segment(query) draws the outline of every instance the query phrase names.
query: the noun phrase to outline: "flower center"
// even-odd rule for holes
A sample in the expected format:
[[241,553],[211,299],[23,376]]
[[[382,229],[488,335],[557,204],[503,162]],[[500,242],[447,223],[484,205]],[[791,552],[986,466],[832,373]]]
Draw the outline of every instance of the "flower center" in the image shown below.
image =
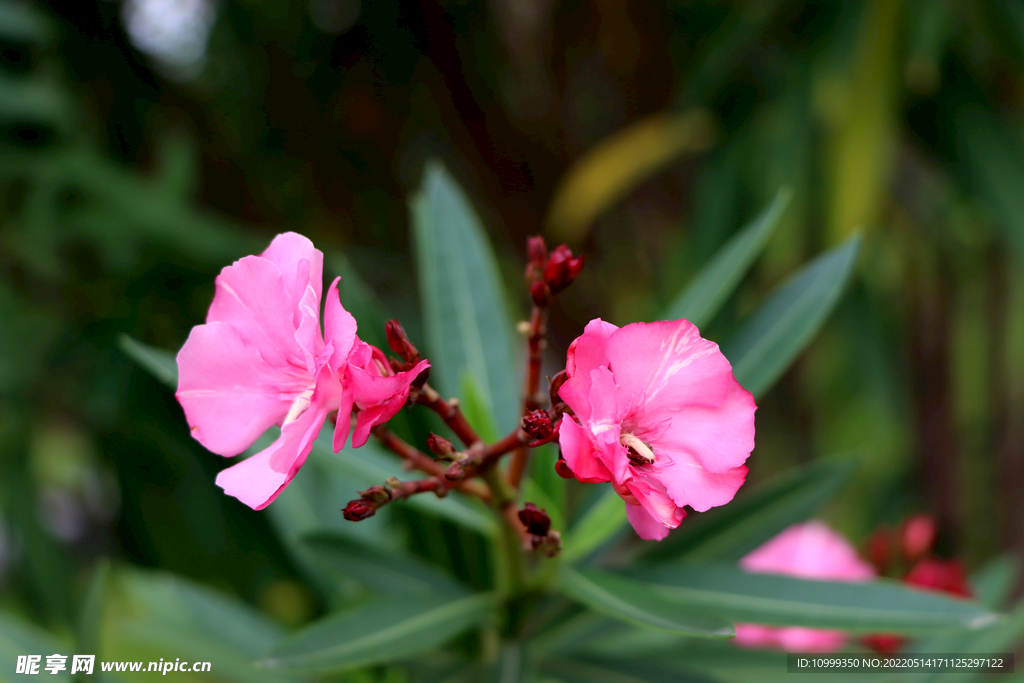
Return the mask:
[[627,454],[630,461],[636,467],[653,464],[655,460],[655,455],[649,444],[644,442],[630,432],[626,432],[621,435],[620,442],[627,450]]
[[282,426],[291,422],[298,418],[311,404],[311,398],[314,392],[315,386],[306,390],[297,396],[290,408],[288,413],[283,421]]

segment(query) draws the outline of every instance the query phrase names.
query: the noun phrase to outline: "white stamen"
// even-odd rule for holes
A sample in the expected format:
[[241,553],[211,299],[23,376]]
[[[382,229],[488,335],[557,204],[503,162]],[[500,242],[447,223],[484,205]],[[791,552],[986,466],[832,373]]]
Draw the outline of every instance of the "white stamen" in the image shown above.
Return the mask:
[[643,461],[647,464],[652,464],[655,460],[655,456],[649,445],[645,443],[633,434],[629,432],[621,434],[620,441],[621,444],[631,451],[630,456],[635,455],[636,458]]
[[315,388],[310,388],[303,392],[296,398],[291,406],[289,411],[284,420],[283,424],[287,424],[297,419],[311,404],[311,396],[313,395]]

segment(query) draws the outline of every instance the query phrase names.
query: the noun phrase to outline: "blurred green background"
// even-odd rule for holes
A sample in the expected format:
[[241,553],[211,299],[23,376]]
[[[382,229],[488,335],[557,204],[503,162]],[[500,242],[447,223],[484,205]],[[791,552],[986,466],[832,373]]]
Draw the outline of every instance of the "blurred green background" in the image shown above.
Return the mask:
[[[285,626],[299,624],[325,608],[271,532],[267,517],[224,496],[212,481],[225,462],[193,442],[173,396],[118,349],[121,333],[172,351],[204,317],[220,267],[263,248],[275,233],[295,229],[326,251],[331,274],[354,268],[388,312],[421,336],[407,202],[429,157],[440,156],[472,198],[489,231],[517,311],[527,312],[521,281],[526,236],[540,232],[585,254],[588,267],[553,309],[549,375],[558,370],[568,344],[594,316],[620,324],[656,317],[711,255],[786,186],[793,197],[763,256],[733,299],[701,332],[718,342],[798,265],[860,228],[866,237],[854,282],[821,334],[759,405],[751,481],[840,450],[860,452],[864,466],[825,516],[860,544],[874,527],[923,510],[939,517],[943,552],[976,564],[1004,549],[1024,549],[1024,7],[1013,0],[634,2],[627,0],[308,0],[83,0],[34,4],[0,0],[0,608],[60,632],[71,628],[97,558],[176,572],[240,596]],[[379,345],[382,332],[360,319],[362,337]]]

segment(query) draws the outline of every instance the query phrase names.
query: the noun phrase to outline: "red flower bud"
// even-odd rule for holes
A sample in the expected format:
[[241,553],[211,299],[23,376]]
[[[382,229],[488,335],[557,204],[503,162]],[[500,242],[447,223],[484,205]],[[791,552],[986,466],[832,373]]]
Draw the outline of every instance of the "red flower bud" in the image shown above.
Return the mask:
[[965,597],[972,597],[973,593],[966,578],[966,572],[962,564],[957,559],[945,560],[930,558],[925,558],[913,567],[904,580],[908,584],[935,591]]
[[865,636],[862,641],[865,647],[880,654],[887,655],[896,654],[902,647],[906,639],[897,634],[883,633]]
[[560,388],[568,379],[566,371],[562,370],[549,380],[550,382],[549,393],[552,407],[562,401],[558,393]]
[[931,548],[935,540],[937,529],[936,521],[928,515],[918,514],[907,519],[902,526],[901,531],[902,550],[906,559],[911,562],[925,555]]
[[376,512],[376,508],[371,502],[361,499],[350,501],[343,511],[345,519],[353,522],[360,521],[373,516]]
[[465,478],[466,475],[465,466],[461,461],[455,461],[447,468],[444,474],[445,478],[451,481],[459,481]]
[[392,495],[390,490],[383,486],[375,485],[364,491],[359,492],[362,499],[378,506],[390,502]]
[[888,567],[891,559],[892,537],[892,533],[889,527],[883,525],[877,528],[868,539],[867,544],[867,554],[869,559],[879,574],[884,574]]
[[534,503],[526,502],[523,509],[518,512],[518,516],[520,520],[532,535],[542,537],[546,537],[550,529],[551,523],[550,518],[543,509],[539,508]]
[[527,243],[528,265],[528,278],[530,268],[535,268],[539,277],[541,271],[545,268],[548,257],[547,247],[543,237],[539,235],[528,237]]
[[540,440],[549,437],[554,431],[553,424],[546,410],[538,410],[530,411],[522,420],[522,428],[535,440]]
[[551,292],[547,284],[543,281],[538,281],[530,284],[530,292],[531,298],[534,304],[539,307],[544,307],[548,305],[548,302]]
[[570,249],[564,244],[555,248],[551,253],[544,271],[544,278],[550,288],[552,294],[556,294],[568,287],[579,274],[584,266],[584,258],[580,256],[574,258]]
[[567,479],[573,479],[576,477],[564,459],[560,457],[555,464],[556,473],[561,477]]
[[391,320],[386,323],[385,330],[388,343],[392,351],[402,357],[405,362],[410,365],[414,365],[420,361],[420,355],[416,347],[412,344],[398,320]]
[[433,433],[431,433],[427,440],[428,449],[434,454],[440,458],[449,458],[456,451],[450,441]]

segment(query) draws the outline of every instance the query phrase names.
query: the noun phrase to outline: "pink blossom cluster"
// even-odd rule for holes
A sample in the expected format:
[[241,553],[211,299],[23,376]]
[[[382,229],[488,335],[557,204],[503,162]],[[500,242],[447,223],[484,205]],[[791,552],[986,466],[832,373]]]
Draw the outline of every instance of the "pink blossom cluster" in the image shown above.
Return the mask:
[[559,436],[564,462],[580,482],[609,482],[626,504],[627,518],[643,539],[662,539],[686,517],[685,505],[702,512],[731,501],[747,474],[745,462],[754,446],[754,398],[735,380],[730,365],[716,344],[700,337],[697,328],[686,320],[630,324],[620,328],[599,319],[591,321],[567,351],[566,380],[557,392],[573,413],[562,418]]
[[[281,434],[269,447],[218,474],[217,485],[253,509],[262,509],[274,500],[302,467],[327,417],[337,413],[333,445],[336,452],[343,448],[352,428],[352,446],[357,448],[367,441],[371,428],[390,419],[406,403],[411,383],[430,365],[426,360],[405,371],[395,373],[381,351],[358,339],[356,319],[342,307],[337,288],[339,278],[331,284],[324,304],[323,327],[320,320],[323,256],[308,239],[293,232],[278,235],[260,256],[248,256],[224,268],[216,280],[216,291],[204,325],[195,326],[177,357],[179,372],[177,397],[184,410],[192,435],[210,451],[230,458],[246,450],[272,425],[280,426]],[[354,430],[349,416],[355,414]]]
[[[862,582],[872,580],[876,575],[872,566],[860,558],[855,548],[842,536],[820,521],[814,520],[801,524],[793,525],[741,559],[740,566],[748,572],[777,574],[809,579],[850,582]],[[847,634],[842,631],[801,627],[776,627],[753,624],[736,624],[736,643],[749,648],[775,647],[791,652],[832,652],[841,649],[847,640]]]

